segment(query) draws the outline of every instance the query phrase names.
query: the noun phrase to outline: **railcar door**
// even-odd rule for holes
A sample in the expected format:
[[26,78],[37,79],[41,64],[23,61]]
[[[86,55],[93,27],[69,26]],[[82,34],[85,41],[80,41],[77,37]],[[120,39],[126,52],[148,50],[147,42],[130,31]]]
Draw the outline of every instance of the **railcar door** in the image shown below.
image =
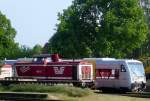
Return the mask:
[[81,80],[91,80],[92,76],[92,67],[91,69],[92,65],[81,65],[79,66],[80,70],[79,75]]
[[73,80],[77,80],[78,79],[77,76],[77,66],[73,65],[75,66],[72,66],[72,78]]

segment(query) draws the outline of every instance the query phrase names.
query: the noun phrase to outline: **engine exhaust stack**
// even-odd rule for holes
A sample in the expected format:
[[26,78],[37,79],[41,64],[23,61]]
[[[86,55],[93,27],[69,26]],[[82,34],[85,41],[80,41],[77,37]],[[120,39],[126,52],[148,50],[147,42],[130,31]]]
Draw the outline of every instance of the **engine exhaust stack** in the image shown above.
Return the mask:
[[52,54],[51,56],[52,62],[59,62],[60,56],[59,58],[59,54]]

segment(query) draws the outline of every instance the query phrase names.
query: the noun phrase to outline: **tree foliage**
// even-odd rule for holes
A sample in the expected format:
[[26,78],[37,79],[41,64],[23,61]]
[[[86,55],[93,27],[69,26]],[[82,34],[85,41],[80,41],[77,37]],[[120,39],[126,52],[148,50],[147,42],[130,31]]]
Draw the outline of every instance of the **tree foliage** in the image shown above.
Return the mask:
[[42,53],[42,48],[43,50],[42,46],[41,46],[37,44],[38,45],[36,45],[32,48],[31,48],[27,46],[23,45],[19,47],[18,46],[18,50],[17,48],[15,52],[17,53],[11,58],[15,58],[14,59],[27,57],[30,58],[34,56],[34,55],[38,55]]
[[146,40],[148,30],[147,25],[145,22],[144,14],[143,11],[139,5],[138,0],[74,0],[72,4],[68,9],[64,10],[62,14],[59,13],[59,19],[57,19],[61,22],[57,25],[57,31],[49,41],[49,46],[51,50],[51,52],[55,53],[59,53],[66,57],[72,58],[91,57],[107,56],[112,57],[124,57],[128,54],[132,53],[133,50],[140,47]]
[[3,15],[0,11],[0,59],[3,59],[7,57],[10,58],[8,57],[12,57],[16,54],[15,50],[18,48],[18,44],[17,43],[16,44],[14,40],[16,33],[15,29],[12,27],[10,22],[9,19],[7,19],[5,15]]
[[143,53],[145,54],[146,52],[146,56],[150,56],[150,50],[149,52],[150,48],[150,0],[141,0],[141,1],[143,5],[142,5],[144,9],[147,20],[147,21],[149,28],[148,40],[144,48],[145,51]]
[[24,45],[20,46],[18,45],[20,44],[16,43],[14,39],[16,35],[16,31],[15,30],[11,25],[10,20],[6,18],[7,17],[0,12],[0,60],[4,59],[5,58],[10,59],[14,59],[26,57],[32,57],[34,55],[43,53],[42,52],[42,46],[38,45],[38,44],[36,45],[32,48],[30,48]]
[[147,18],[147,21],[150,29],[150,0],[140,0],[141,6],[144,8],[145,14]]
[[37,55],[42,53],[43,47],[41,45],[37,44],[33,47],[32,52],[32,56]]

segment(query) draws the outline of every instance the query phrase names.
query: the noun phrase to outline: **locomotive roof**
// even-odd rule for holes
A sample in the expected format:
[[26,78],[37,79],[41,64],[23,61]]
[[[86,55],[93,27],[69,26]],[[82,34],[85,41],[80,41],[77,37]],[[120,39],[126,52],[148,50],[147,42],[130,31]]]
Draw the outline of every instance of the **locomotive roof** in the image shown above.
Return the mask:
[[[71,65],[84,64],[84,63],[89,64],[88,62],[83,60],[81,61],[64,61],[62,60],[58,62],[47,62],[47,65]],[[21,65],[37,65],[35,64],[40,65],[41,63],[41,65],[45,62],[40,61],[42,62],[27,62],[19,61],[21,62],[17,62],[14,64]]]
[[5,60],[4,59],[3,64],[7,64],[12,65],[18,61],[16,60]]

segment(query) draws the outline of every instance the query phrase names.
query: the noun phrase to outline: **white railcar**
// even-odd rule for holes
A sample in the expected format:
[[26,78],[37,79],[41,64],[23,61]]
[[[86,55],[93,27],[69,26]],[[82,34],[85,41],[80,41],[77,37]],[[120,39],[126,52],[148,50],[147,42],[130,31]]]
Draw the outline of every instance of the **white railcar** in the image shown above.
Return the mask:
[[96,78],[95,79],[95,83],[96,89],[99,89],[104,91],[106,90],[110,90],[110,88],[113,88],[125,91],[140,91],[144,89],[145,89],[146,80],[145,75],[144,68],[142,62],[141,62],[137,60],[122,59],[106,58],[89,58],[84,60],[95,61],[95,64],[94,64],[96,67],[95,74]]

